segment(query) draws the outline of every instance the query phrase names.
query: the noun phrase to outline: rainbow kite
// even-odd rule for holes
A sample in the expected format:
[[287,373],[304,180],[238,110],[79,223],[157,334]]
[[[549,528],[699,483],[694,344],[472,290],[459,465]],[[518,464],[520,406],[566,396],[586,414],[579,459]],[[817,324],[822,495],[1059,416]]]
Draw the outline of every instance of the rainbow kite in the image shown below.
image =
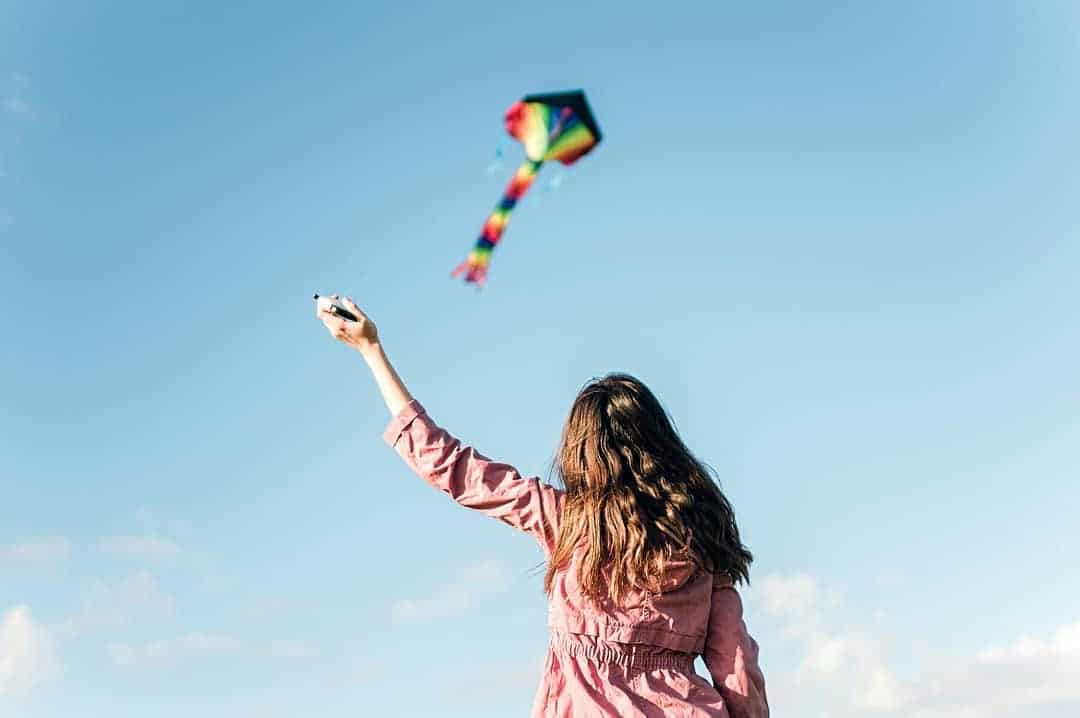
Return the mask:
[[505,125],[508,133],[524,145],[527,159],[516,171],[496,208],[488,218],[473,249],[466,260],[453,271],[452,276],[456,278],[463,273],[466,282],[482,285],[485,281],[492,252],[500,240],[513,209],[533,183],[542,164],[549,160],[557,160],[568,166],[593,149],[601,139],[601,134],[582,91],[560,93],[530,95],[514,103],[505,113]]

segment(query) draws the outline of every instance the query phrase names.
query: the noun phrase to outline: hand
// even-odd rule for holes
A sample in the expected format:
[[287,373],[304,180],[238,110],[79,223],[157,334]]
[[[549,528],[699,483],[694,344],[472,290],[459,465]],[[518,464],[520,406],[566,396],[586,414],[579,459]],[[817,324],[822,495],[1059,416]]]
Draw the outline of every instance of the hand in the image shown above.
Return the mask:
[[[345,298],[339,302],[357,317],[358,321],[349,321],[317,305],[317,316],[324,324],[332,336],[364,353],[378,346],[378,335],[376,326],[351,299]],[[336,302],[340,299],[336,294],[330,298]]]

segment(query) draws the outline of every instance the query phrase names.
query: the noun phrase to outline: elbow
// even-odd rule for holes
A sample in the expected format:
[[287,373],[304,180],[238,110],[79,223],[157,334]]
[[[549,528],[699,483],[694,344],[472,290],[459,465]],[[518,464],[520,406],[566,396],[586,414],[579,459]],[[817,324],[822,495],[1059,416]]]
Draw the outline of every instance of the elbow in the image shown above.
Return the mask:
[[750,676],[744,673],[729,673],[725,675],[710,671],[714,686],[723,699],[731,718],[769,718],[769,708],[766,696],[763,678],[759,676]]

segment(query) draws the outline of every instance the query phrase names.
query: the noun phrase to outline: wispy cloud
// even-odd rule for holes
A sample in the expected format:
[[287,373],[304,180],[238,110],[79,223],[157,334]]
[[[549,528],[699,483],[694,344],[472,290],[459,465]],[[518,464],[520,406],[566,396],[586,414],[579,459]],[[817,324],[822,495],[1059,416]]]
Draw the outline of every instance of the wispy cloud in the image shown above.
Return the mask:
[[148,667],[171,666],[181,662],[198,659],[255,657],[290,658],[306,658],[317,654],[315,645],[309,642],[290,640],[254,640],[225,635],[197,632],[192,632],[179,637],[139,643],[113,643],[109,649],[114,664],[123,667]]
[[172,616],[174,609],[174,599],[160,589],[154,576],[144,571],[115,582],[98,581],[84,594],[81,609],[78,614],[55,626],[53,630],[58,638],[65,639],[75,638],[88,633],[124,625],[136,619],[160,619]]
[[0,546],[0,562],[41,563],[57,561],[66,558],[70,551],[70,545],[66,539],[58,537],[38,541]]
[[816,578],[804,576],[767,576],[756,581],[748,596],[759,618],[777,622],[782,635],[797,656],[796,670],[770,676],[770,698],[778,712],[801,707],[797,715],[872,716],[899,718],[1044,718],[1049,716],[1080,714],[1080,622],[1065,625],[1043,638],[1023,637],[1003,646],[990,647],[972,656],[951,659],[943,668],[932,656],[905,673],[893,655],[891,634],[882,624],[858,625],[843,619],[845,608],[841,593],[824,589]]
[[145,560],[157,560],[175,557],[181,553],[180,547],[172,541],[155,536],[120,536],[107,539],[99,543],[97,547],[99,551],[111,555],[125,558]]
[[28,696],[33,689],[54,674],[57,666],[48,633],[33,621],[30,611],[26,606],[18,606],[5,613],[0,621],[0,698],[22,698]]
[[488,559],[466,567],[460,578],[437,589],[429,597],[398,600],[392,608],[392,618],[397,622],[421,621],[435,618],[462,614],[470,608],[478,596],[505,589],[506,581],[506,569],[500,562]]
[[20,72],[11,72],[8,77],[7,86],[4,93],[2,104],[4,111],[10,114],[32,117],[36,114],[35,109],[28,99],[28,93],[31,86],[30,79]]

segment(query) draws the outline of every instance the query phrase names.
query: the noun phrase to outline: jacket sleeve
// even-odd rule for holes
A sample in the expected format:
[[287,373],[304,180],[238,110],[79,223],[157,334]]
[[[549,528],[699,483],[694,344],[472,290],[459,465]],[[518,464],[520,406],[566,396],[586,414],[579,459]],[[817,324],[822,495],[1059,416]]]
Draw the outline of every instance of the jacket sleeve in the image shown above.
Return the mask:
[[758,663],[758,645],[749,634],[743,619],[743,610],[741,598],[729,581],[714,582],[704,659],[715,686],[722,696],[732,718],[768,718],[769,714],[764,677]]
[[514,528],[533,535],[548,554],[553,550],[562,492],[536,478],[525,479],[511,466],[490,460],[462,443],[432,421],[420,403],[414,400],[392,419],[384,434],[384,439],[405,461],[416,474],[463,506],[491,516]]

